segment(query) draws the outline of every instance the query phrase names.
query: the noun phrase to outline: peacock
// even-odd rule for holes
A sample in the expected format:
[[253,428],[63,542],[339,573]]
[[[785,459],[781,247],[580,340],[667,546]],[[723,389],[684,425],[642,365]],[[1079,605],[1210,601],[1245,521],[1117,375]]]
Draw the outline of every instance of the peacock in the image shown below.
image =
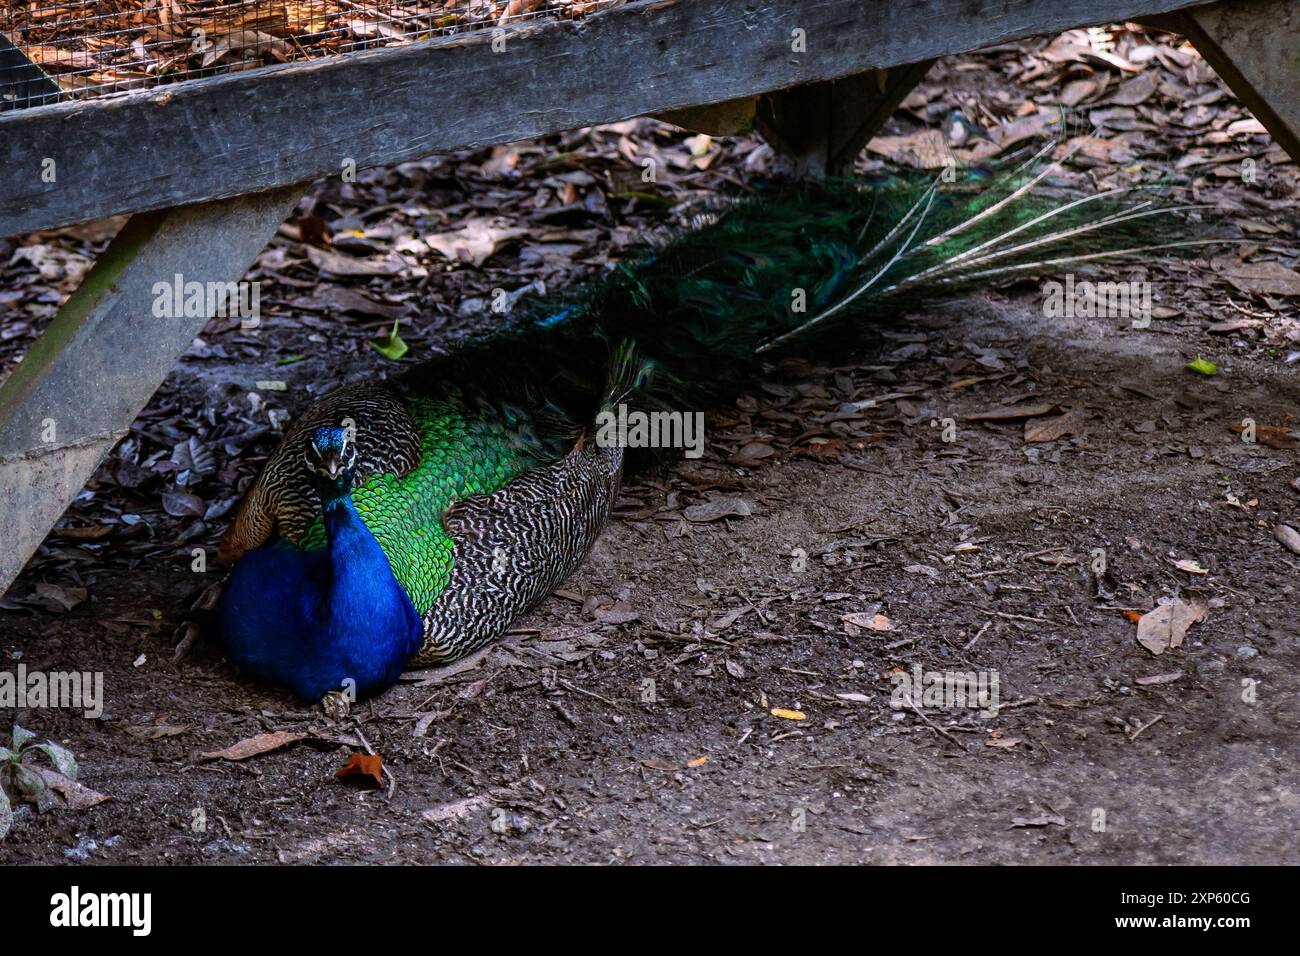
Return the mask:
[[294,422],[255,480],[221,542],[221,559],[234,565],[217,608],[217,624],[229,660],[252,679],[288,687],[308,702],[345,687],[361,698],[388,689],[407,668],[446,664],[493,641],[573,573],[596,540],[617,497],[628,450],[594,427],[600,416],[620,407],[644,410],[706,409],[743,388],[764,361],[789,351],[826,349],[854,335],[857,321],[892,314],[1004,278],[1217,241],[1192,237],[1195,207],[1174,205],[1135,187],[1075,197],[1051,188],[1051,143],[1020,162],[933,179],[901,175],[879,182],[832,180],[769,186],[747,199],[705,210],[682,233],[638,248],[594,281],[518,304],[492,326],[391,381],[350,384],[329,393]]

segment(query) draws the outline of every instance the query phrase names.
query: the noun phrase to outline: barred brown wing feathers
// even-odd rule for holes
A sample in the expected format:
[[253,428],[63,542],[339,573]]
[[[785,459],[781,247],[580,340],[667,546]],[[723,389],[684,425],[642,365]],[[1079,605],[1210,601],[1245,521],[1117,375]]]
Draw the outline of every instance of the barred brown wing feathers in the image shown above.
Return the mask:
[[455,543],[455,559],[450,581],[425,617],[425,642],[410,667],[443,665],[496,639],[522,614],[534,607],[575,571],[601,531],[618,492],[623,462],[622,448],[600,448],[589,442],[555,463],[527,472],[493,495],[468,498],[447,510],[442,521]]
[[419,462],[421,443],[419,433],[402,396],[388,387],[372,383],[359,383],[338,388],[313,405],[291,426],[246,495],[233,523],[220,540],[220,560],[230,564],[248,551],[264,544],[276,533],[291,541],[297,541],[319,514],[320,504],[310,471],[304,467],[303,455],[309,434],[320,426],[354,426],[353,439],[358,453],[353,477],[358,486],[374,475],[393,474],[400,477],[410,472]]

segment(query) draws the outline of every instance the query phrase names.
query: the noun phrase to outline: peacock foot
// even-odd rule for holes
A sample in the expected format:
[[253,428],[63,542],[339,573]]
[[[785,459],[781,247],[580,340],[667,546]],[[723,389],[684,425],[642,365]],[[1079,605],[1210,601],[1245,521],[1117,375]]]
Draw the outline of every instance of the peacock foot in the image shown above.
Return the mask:
[[344,720],[350,715],[351,697],[343,691],[332,691],[324,695],[320,702],[321,709],[327,718],[335,722]]
[[208,585],[191,604],[181,623],[174,632],[174,644],[173,661],[180,662],[188,656],[202,638],[205,632],[213,628],[213,612],[219,600],[225,585],[226,577],[221,580]]

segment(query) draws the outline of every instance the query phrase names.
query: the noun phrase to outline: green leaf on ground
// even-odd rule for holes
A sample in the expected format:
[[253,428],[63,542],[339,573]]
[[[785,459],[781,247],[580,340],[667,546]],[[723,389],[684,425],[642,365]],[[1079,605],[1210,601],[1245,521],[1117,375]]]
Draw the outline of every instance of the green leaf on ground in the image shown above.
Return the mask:
[[23,764],[18,764],[15,769],[14,782],[21,797],[25,801],[35,805],[39,813],[45,813],[54,808],[57,804],[55,796],[41,775],[33,769]]
[[42,744],[33,745],[30,749],[40,751],[46,754],[59,772],[69,778],[75,780],[78,773],[78,767],[74,755],[67,749],[52,742],[47,742]]
[[392,330],[388,336],[370,340],[370,344],[386,358],[393,361],[399,360],[409,351],[409,347],[400,336],[399,331],[400,319],[395,319]]

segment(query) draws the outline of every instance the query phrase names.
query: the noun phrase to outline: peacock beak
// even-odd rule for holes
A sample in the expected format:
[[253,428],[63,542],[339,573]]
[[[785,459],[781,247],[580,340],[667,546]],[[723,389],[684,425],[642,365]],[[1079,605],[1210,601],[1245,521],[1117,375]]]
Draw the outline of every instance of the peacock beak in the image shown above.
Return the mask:
[[321,473],[331,480],[336,480],[344,470],[346,465],[338,453],[331,450],[327,450],[322,453],[320,457],[320,469]]

